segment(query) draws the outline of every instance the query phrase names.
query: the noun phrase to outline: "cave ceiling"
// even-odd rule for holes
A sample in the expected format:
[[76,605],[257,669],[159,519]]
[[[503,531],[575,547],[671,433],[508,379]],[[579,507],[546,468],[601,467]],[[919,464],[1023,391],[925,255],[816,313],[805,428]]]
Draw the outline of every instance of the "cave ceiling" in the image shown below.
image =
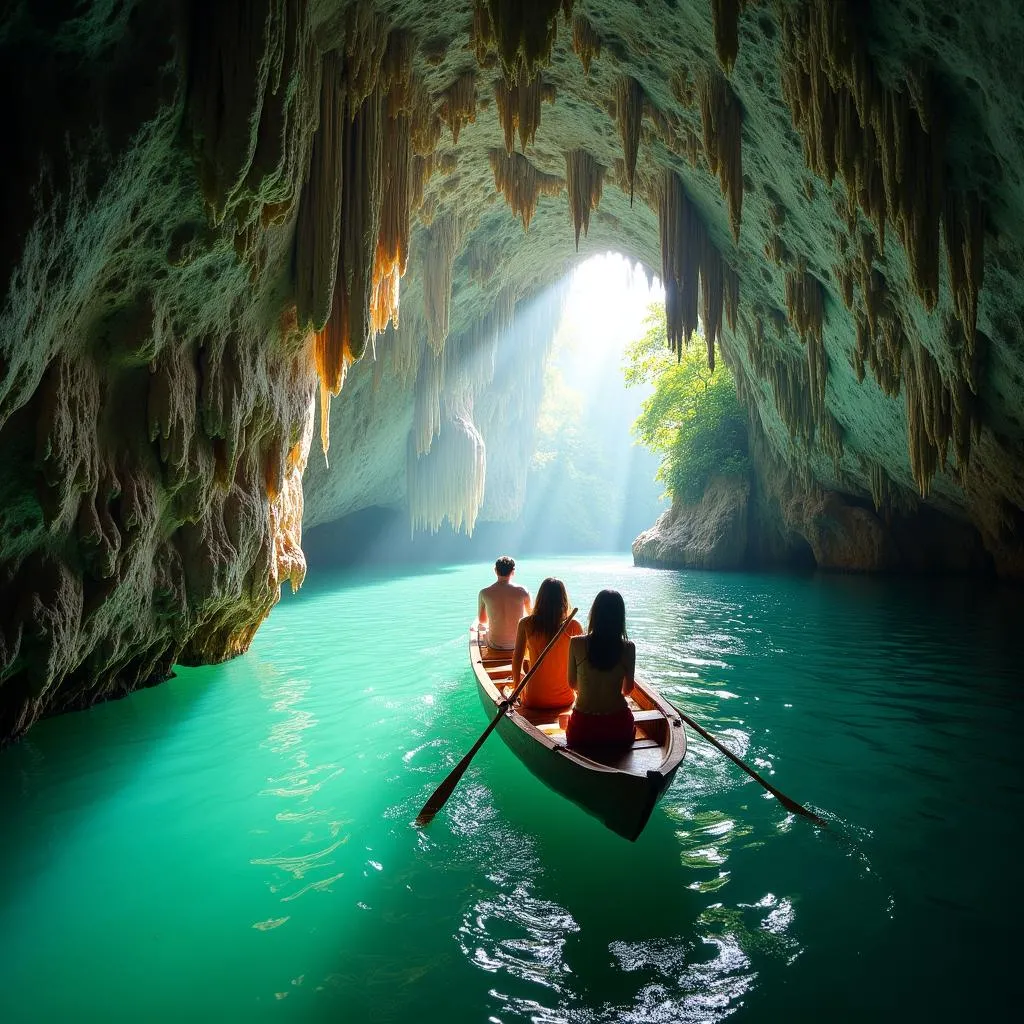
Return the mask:
[[1024,16],[1013,1],[847,0],[337,2],[297,0],[173,3],[53,2],[0,4],[0,71],[12,102],[3,174],[0,267],[7,285],[0,320],[0,738],[18,734],[42,714],[89,704],[165,677],[172,663],[214,661],[244,650],[286,581],[302,583],[301,529],[375,504],[406,507],[417,530],[514,516],[522,503],[526,452],[562,277],[586,254],[619,250],[665,282],[670,343],[685,346],[698,326],[733,370],[750,415],[761,470],[789,495],[842,494],[885,517],[927,507],[973,526],[1002,576],[1024,577],[1024,347],[1021,342],[1024,197]]

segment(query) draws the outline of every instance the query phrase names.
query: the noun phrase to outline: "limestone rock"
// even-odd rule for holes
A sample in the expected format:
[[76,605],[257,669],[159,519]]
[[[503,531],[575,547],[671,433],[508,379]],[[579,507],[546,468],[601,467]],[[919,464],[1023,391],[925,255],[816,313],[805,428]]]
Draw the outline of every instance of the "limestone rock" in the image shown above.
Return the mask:
[[654,526],[637,537],[632,547],[635,564],[654,568],[683,568],[729,570],[743,568],[748,565],[748,539],[751,483],[743,476],[713,477],[698,504],[675,504],[660,516]]

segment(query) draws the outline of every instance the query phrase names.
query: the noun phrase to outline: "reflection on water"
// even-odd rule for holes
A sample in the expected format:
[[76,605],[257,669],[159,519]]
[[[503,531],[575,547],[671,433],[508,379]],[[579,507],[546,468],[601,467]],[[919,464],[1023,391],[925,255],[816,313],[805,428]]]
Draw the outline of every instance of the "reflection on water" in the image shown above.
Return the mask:
[[[555,1022],[779,1020],[883,1021],[1009,1018],[1020,989],[1016,964],[1024,902],[1015,881],[1024,801],[1018,655],[1006,636],[1019,627],[1019,598],[1004,593],[860,579],[663,573],[634,569],[623,559],[521,562],[517,574],[529,587],[554,572],[584,613],[597,590],[610,585],[624,592],[641,674],[773,784],[828,818],[824,832],[791,815],[711,745],[692,733],[683,767],[636,845],[624,842],[536,782],[494,736],[480,751],[441,814],[426,831],[411,827],[417,810],[485,728],[465,652],[465,631],[484,572],[470,566],[433,574],[312,580],[298,598],[279,605],[246,657],[216,668],[182,671],[176,681],[121,702],[45,723],[0,759],[0,811],[6,827],[0,883],[0,1020],[75,1020],[86,1005],[103,1021],[206,1019]],[[109,949],[132,950],[113,966]]]

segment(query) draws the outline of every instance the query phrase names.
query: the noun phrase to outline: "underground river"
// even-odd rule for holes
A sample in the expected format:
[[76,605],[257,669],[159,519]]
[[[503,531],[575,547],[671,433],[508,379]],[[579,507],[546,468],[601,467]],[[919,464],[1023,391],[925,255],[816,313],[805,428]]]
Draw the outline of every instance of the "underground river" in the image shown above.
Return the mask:
[[582,617],[601,586],[623,591],[641,673],[782,790],[829,819],[825,833],[795,818],[698,736],[642,837],[631,845],[539,785],[492,735],[443,811],[426,832],[409,826],[421,804],[486,725],[467,658],[466,635],[478,588],[492,579],[489,564],[373,574],[312,572],[303,591],[280,602],[245,656],[221,666],[180,670],[169,683],[81,713],[44,721],[0,757],[0,1020],[534,1021],[903,1020],[1005,1019],[1023,992],[1018,964],[1024,898],[1017,874],[1024,823],[1024,720],[1020,715],[1020,593],[963,583],[834,576],[673,573],[635,569],[626,555],[521,560],[516,579],[534,591],[543,575],[560,575]]

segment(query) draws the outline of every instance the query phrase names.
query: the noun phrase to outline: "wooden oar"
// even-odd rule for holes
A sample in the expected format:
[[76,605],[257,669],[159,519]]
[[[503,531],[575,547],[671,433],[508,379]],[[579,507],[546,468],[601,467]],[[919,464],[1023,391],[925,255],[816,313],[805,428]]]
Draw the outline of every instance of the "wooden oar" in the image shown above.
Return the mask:
[[447,801],[474,756],[523,689],[569,623],[579,610],[574,607],[511,695],[500,703],[495,716],[472,747],[434,792],[421,809],[415,820],[415,826],[422,827],[427,826]]
[[728,757],[767,790],[774,795],[787,810],[807,817],[815,824],[822,828],[828,828],[827,822],[822,818],[787,796],[773,786],[691,718],[679,710],[677,706],[673,705],[676,711],[685,722]]

